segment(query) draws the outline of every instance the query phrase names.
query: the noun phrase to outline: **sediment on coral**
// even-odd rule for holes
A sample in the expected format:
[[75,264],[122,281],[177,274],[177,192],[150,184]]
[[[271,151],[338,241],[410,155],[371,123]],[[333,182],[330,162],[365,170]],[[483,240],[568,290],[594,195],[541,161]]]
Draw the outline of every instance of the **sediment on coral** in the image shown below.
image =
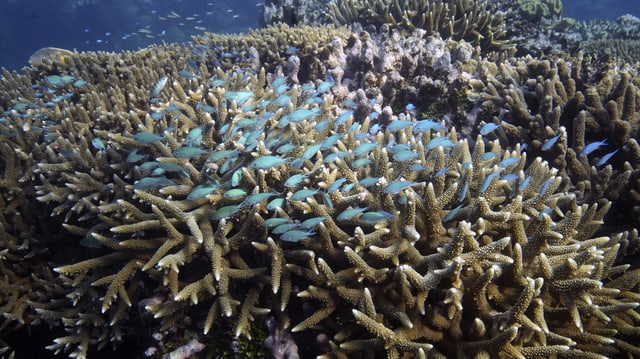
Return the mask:
[[[408,37],[394,31],[376,36],[300,27],[330,41],[316,46],[295,43],[297,29],[282,26],[235,37],[204,36],[184,45],[158,46],[122,54],[88,53],[46,58],[23,74],[5,73],[0,89],[3,112],[0,126],[2,225],[12,239],[2,243],[3,261],[20,269],[9,284],[37,281],[46,295],[30,297],[23,308],[10,303],[4,307],[65,328],[67,335],[57,338],[48,348],[82,358],[89,348],[116,344],[143,320],[162,339],[178,328],[203,344],[221,322],[229,322],[234,337],[251,337],[258,322],[270,317],[269,337],[295,341],[297,335],[315,334],[328,340],[298,349],[305,354],[345,357],[358,352],[395,357],[583,357],[637,355],[640,273],[620,260],[638,247],[637,227],[634,223],[615,232],[601,225],[621,194],[633,195],[637,153],[637,74],[629,68],[617,74],[587,60],[482,59],[463,42],[444,41],[421,30]],[[427,106],[403,102],[430,80],[439,81],[433,94],[465,89],[472,109],[446,108],[440,116],[428,119],[416,111]],[[394,44],[426,46],[412,56],[400,50],[387,62],[407,65],[378,92],[361,75],[393,76],[374,49],[391,50]],[[50,245],[46,224],[60,226],[55,257],[28,256],[21,262],[14,260],[26,250]],[[610,142],[625,147],[605,164],[597,165],[607,152],[592,137],[609,130]],[[32,277],[25,268],[44,267]],[[40,227],[23,218],[43,220]]]

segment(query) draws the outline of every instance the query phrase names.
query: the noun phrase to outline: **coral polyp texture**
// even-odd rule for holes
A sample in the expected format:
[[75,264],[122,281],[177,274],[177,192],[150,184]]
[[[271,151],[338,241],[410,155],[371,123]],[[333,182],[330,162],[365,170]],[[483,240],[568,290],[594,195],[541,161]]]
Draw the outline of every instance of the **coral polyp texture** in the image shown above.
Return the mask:
[[[616,74],[603,63],[583,59],[505,59],[502,53],[484,59],[465,41],[444,40],[421,29],[407,35],[393,30],[372,35],[328,27],[290,27],[281,25],[240,36],[203,35],[184,45],[165,45],[116,54],[45,51],[21,74],[5,71],[0,82],[0,170],[0,246],[2,333],[28,326],[48,325],[62,328],[48,349],[84,358],[90,349],[117,345],[131,335],[149,336],[147,355],[179,353],[214,355],[209,344],[224,336],[236,344],[258,336],[274,357],[500,358],[589,358],[640,357],[640,270],[633,258],[638,248],[638,222],[617,220],[625,203],[638,203],[637,70],[631,66]],[[313,45],[300,40],[305,36],[316,39]]]

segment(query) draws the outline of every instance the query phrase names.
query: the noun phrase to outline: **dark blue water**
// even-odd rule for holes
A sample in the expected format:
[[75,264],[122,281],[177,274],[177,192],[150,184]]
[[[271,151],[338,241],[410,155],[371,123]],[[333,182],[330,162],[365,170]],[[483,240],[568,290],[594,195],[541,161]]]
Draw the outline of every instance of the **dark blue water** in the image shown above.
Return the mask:
[[570,17],[580,20],[603,19],[613,20],[622,15],[627,14],[631,14],[637,17],[640,17],[640,1],[634,0],[563,0],[563,16]]
[[231,33],[244,32],[251,28],[258,28],[259,9],[256,0],[73,0],[46,1],[42,0],[0,0],[0,66],[10,69],[18,69],[26,65],[30,55],[40,48],[50,46],[81,51],[90,50],[117,51],[125,49],[132,50],[154,43],[187,41],[193,35],[205,32]]
[[[259,9],[256,5],[262,0],[66,0],[46,1],[42,0],[0,0],[0,66],[10,69],[18,69],[26,65],[30,54],[43,47],[52,46],[81,51],[90,50],[118,51],[125,49],[133,50],[154,43],[187,41],[191,35],[200,34],[205,31],[230,33],[239,32],[258,27]],[[614,19],[622,14],[630,13],[640,17],[640,1],[622,0],[564,0],[564,15],[581,20],[596,19]]]

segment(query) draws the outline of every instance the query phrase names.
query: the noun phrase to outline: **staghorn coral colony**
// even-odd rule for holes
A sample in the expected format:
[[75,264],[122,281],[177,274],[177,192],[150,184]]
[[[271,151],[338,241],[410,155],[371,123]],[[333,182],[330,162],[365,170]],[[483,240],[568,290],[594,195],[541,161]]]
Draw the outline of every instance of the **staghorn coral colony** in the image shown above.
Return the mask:
[[[349,14],[380,29],[354,32],[340,26],[274,25],[242,35],[205,35],[184,44],[173,44],[120,53],[75,53],[60,49],[43,49],[21,73],[4,71],[0,83],[0,170],[0,246],[2,334],[48,325],[56,329],[48,350],[82,358],[92,350],[117,345],[135,335],[144,337],[147,357],[205,355],[289,358],[307,357],[472,358],[611,358],[640,356],[640,271],[637,260],[640,211],[638,125],[640,115],[638,66],[600,60],[581,54],[570,57],[513,57],[509,40],[500,36],[500,47],[455,32],[435,33],[461,14],[452,10],[435,29],[386,19],[359,10]],[[435,2],[423,6],[487,8],[485,1]],[[503,24],[486,22],[480,12],[474,29],[502,29]],[[419,3],[393,2],[400,9]],[[1,350],[10,356],[9,342]]]

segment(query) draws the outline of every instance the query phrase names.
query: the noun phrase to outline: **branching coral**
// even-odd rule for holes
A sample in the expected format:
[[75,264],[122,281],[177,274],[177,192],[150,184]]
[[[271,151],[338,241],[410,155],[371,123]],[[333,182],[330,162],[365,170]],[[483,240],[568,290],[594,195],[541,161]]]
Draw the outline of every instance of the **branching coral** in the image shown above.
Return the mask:
[[518,0],[518,5],[521,11],[526,17],[530,18],[535,21],[544,18],[555,16],[560,16],[562,12],[563,5],[561,0],[552,0],[548,1],[534,0]]
[[[606,74],[596,86],[589,79],[590,66],[528,59],[501,63],[469,61],[467,69],[481,69],[480,79],[456,82],[482,92],[479,98],[494,126],[474,122],[473,136],[448,125],[460,119],[454,116],[441,121],[417,116],[410,105],[403,111],[391,109],[388,92],[369,92],[341,81],[339,68],[357,74],[364,66],[368,35],[333,36],[311,67],[301,66],[314,55],[312,48],[282,51],[289,43],[269,30],[252,34],[255,40],[213,37],[197,38],[187,46],[170,45],[121,54],[66,54],[63,60],[45,58],[23,76],[8,73],[3,80],[2,154],[2,228],[10,240],[3,242],[3,271],[21,249],[14,244],[31,238],[39,246],[57,239],[56,246],[74,251],[51,259],[40,272],[30,279],[45,287],[21,307],[8,300],[8,310],[26,309],[48,323],[64,325],[68,335],[56,339],[49,349],[85,356],[90,345],[100,347],[121,340],[124,328],[146,313],[159,320],[157,331],[167,333],[171,327],[196,327],[207,335],[223,320],[230,321],[234,336],[251,336],[253,322],[270,315],[270,335],[277,339],[312,331],[328,339],[327,346],[314,353],[343,358],[361,350],[393,357],[557,357],[637,355],[639,272],[619,260],[638,239],[636,230],[599,233],[614,191],[629,184],[632,166],[611,167],[603,190],[580,188],[594,182],[591,152],[584,155],[592,132],[604,128],[624,135],[625,157],[638,152],[633,125],[625,127],[621,118],[637,120],[635,73]],[[449,52],[442,41],[417,35],[410,40],[438,47],[416,57],[418,66],[403,73],[409,80],[431,69]],[[60,231],[47,239],[43,227],[29,226],[25,218],[45,218]],[[352,57],[348,58],[342,41],[351,41]],[[457,80],[448,58],[444,72]],[[22,266],[14,284],[28,279]],[[557,149],[561,160],[546,156]],[[621,125],[609,124],[615,114]]]
[[528,152],[546,159],[551,162],[572,185],[579,198],[587,202],[594,202],[603,197],[614,200],[614,214],[622,223],[633,221],[636,225],[640,209],[633,178],[637,178],[640,160],[637,154],[637,143],[640,106],[637,100],[638,92],[638,69],[629,66],[620,71],[616,69],[598,68],[597,62],[581,56],[572,60],[555,59],[518,61],[502,64],[498,69],[487,63],[485,86],[481,97],[487,121],[501,124],[502,128],[495,133],[504,145],[524,141],[530,143]]
[[329,3],[330,11],[328,17],[337,25],[360,23],[364,27],[372,25],[378,28],[384,24],[412,31],[416,29],[424,29],[430,34],[437,32],[444,38],[451,37],[456,40],[464,39],[475,44],[480,44],[485,49],[502,49],[510,46],[508,42],[503,40],[505,32],[502,13],[491,13],[486,1],[457,0],[441,1],[426,1],[404,0],[395,1],[383,0],[351,0],[338,3],[334,2]]

